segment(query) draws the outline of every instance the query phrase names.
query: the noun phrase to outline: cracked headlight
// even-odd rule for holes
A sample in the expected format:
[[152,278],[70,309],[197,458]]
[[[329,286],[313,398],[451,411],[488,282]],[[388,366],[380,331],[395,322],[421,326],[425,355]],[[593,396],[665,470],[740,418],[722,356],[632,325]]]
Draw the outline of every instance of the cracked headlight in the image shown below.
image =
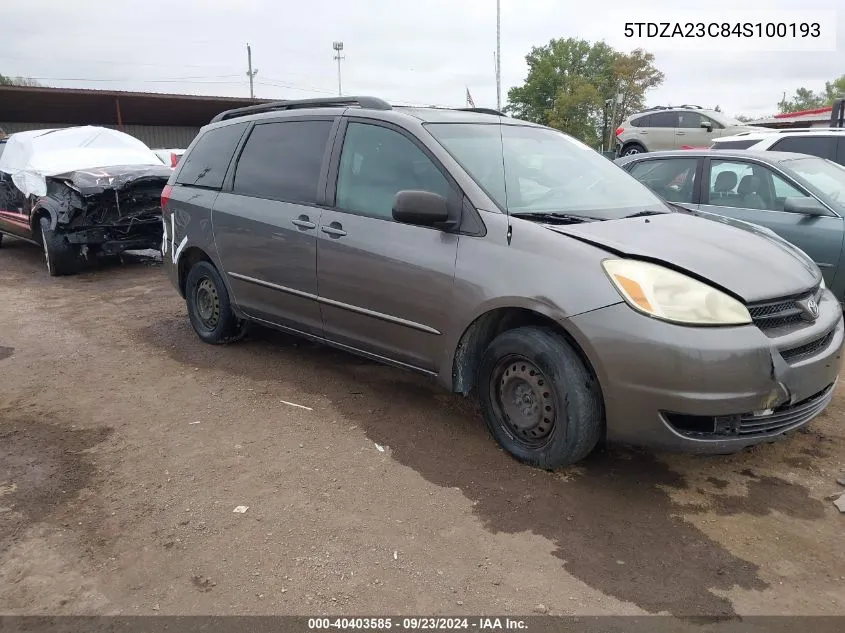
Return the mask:
[[659,265],[635,260],[610,259],[602,262],[603,268],[625,301],[636,310],[659,319],[680,324],[695,325],[744,325],[752,322],[749,312],[743,304],[723,292],[692,278]]

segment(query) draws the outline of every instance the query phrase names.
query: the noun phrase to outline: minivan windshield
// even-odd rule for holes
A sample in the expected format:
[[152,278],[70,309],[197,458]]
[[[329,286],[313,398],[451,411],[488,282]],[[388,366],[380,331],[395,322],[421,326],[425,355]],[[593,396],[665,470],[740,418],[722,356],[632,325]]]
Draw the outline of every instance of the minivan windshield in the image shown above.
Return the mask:
[[513,214],[551,212],[604,220],[617,219],[647,212],[665,213],[671,212],[655,194],[608,159],[584,144],[560,132],[541,127],[479,123],[429,123],[426,128],[498,205],[501,210]]
[[809,184],[831,200],[840,205],[845,205],[845,168],[828,160],[812,157],[784,160],[781,164],[792,171],[805,184]]

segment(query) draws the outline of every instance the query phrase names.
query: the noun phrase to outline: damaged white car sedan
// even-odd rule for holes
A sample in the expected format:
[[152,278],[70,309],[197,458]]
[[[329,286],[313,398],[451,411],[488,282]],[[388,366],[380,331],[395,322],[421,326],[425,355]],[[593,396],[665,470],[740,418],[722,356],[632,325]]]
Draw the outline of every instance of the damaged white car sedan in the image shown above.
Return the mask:
[[127,250],[160,249],[163,234],[160,200],[162,190],[172,172],[143,142],[122,132],[102,127],[84,126],[69,128],[30,131],[13,134],[7,139],[0,161],[0,246],[4,233],[26,240],[43,247],[49,273],[53,276],[72,274],[77,271],[81,262],[101,255],[115,255]]

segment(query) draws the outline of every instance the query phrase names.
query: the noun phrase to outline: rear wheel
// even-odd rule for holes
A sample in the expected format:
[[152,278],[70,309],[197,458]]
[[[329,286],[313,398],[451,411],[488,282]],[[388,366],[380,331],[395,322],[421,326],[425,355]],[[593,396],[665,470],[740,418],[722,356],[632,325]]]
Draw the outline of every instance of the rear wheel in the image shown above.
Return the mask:
[[630,143],[622,148],[620,152],[620,156],[625,156],[634,155],[646,152],[646,150],[641,144],[637,143]]
[[189,318],[196,333],[205,342],[212,344],[223,344],[240,340],[246,333],[246,322],[237,318],[231,307],[228,292],[218,271],[210,262],[200,261],[191,268],[187,276],[185,294]]
[[479,366],[478,387],[481,407],[488,429],[501,446],[518,460],[540,468],[549,469],[564,467],[580,460],[588,455],[600,440],[604,424],[602,400],[597,382],[581,358],[563,336],[547,328],[524,327],[505,332],[494,339],[486,351]]
[[60,276],[72,274],[77,271],[77,249],[69,243],[65,237],[57,233],[50,228],[50,219],[41,217],[40,222],[42,245],[48,272],[52,276]]

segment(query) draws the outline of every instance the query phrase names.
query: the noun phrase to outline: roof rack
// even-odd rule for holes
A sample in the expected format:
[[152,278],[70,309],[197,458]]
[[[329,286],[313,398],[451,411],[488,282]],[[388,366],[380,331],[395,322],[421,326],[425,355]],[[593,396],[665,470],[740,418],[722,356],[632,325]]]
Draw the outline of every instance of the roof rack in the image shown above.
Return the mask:
[[503,112],[490,108],[466,107],[468,108],[455,108],[455,110],[460,111],[473,112],[477,113],[488,114],[496,116],[506,117],[507,115]]
[[357,106],[377,110],[391,110],[393,106],[378,97],[359,96],[357,97],[335,97],[294,100],[287,100],[271,102],[224,111],[215,116],[210,123],[215,123],[221,121],[239,117],[268,112],[315,107]]
[[704,110],[701,106],[689,104],[684,104],[676,106],[654,106],[650,108],[645,109],[639,112],[645,112],[661,110],[667,110],[684,108],[691,109],[695,109]]

